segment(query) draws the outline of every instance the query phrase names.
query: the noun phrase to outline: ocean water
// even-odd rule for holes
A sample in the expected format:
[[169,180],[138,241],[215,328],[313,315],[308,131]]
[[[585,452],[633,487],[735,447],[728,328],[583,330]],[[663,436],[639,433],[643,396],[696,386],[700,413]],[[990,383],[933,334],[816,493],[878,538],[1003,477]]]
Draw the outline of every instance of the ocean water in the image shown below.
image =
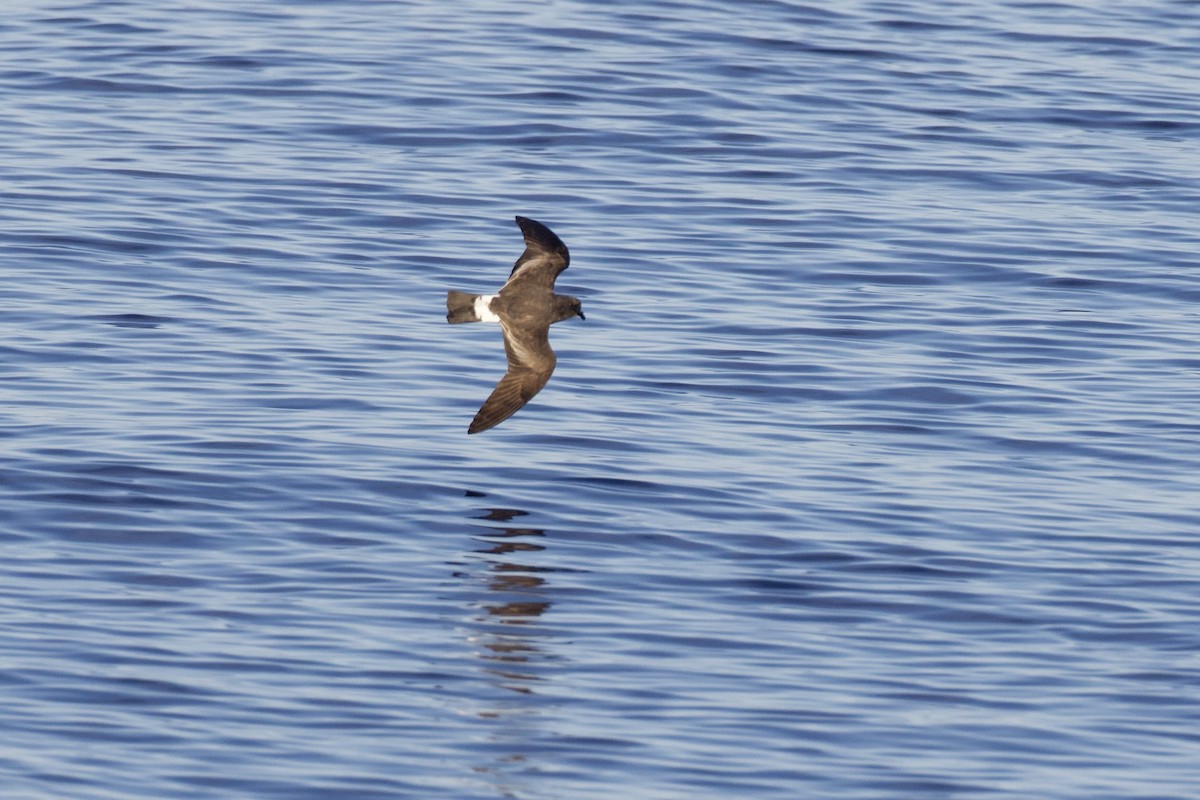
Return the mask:
[[[6,800],[421,798],[556,800],[743,798],[1181,800],[1200,797],[1200,47],[1200,7],[1194,2],[732,2],[200,0],[8,3],[0,28],[0,664],[0,780]],[[558,371],[541,395],[499,428],[468,438],[465,427],[505,367],[496,327],[445,325],[445,290],[494,291],[522,248],[515,213],[548,223],[573,251],[558,289],[581,297],[588,318],[554,326]]]

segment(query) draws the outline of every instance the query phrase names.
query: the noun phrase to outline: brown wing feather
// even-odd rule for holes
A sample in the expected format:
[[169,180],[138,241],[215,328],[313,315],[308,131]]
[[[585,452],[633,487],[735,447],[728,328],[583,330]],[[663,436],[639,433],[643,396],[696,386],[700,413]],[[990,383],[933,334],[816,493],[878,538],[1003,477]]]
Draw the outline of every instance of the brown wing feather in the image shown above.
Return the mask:
[[548,337],[549,326],[533,331],[525,331],[516,336],[502,321],[508,369],[477,413],[468,429],[468,433],[477,433],[498,425],[518,411],[546,385],[556,365],[556,358],[549,344]]
[[546,384],[546,379],[529,372],[515,372],[509,371],[499,382],[489,397],[478,411],[468,429],[468,433],[472,434],[487,430],[508,419],[527,403]]
[[546,226],[534,220],[517,215],[516,221],[522,231],[526,248],[516,262],[510,275],[510,281],[519,276],[523,280],[531,280],[547,287],[552,287],[557,276],[569,266],[569,252],[562,240]]

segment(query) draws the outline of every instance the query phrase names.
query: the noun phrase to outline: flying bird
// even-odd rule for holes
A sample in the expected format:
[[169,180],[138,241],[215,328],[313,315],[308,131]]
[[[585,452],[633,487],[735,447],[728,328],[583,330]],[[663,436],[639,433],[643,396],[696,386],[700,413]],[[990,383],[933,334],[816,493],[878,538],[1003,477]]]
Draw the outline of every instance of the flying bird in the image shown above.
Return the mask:
[[447,293],[447,321],[452,324],[472,322],[498,322],[501,327],[508,364],[507,371],[478,411],[468,429],[469,434],[485,431],[506,420],[522,407],[546,385],[556,365],[556,357],[550,346],[548,334],[551,324],[578,316],[585,319],[579,298],[553,293],[555,279],[569,264],[569,250],[548,227],[534,220],[517,215],[516,222],[524,236],[525,250],[516,262],[507,281],[495,295],[481,295],[452,290]]

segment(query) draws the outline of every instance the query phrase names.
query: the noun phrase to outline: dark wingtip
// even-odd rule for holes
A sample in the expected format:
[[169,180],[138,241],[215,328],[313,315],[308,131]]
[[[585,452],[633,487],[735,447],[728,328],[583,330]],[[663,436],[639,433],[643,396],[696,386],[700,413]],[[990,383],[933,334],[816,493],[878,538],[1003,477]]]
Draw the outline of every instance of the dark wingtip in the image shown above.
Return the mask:
[[481,420],[478,415],[470,425],[467,431],[468,435],[479,433],[490,429],[494,427],[504,420]]
[[527,242],[535,242],[546,251],[558,254],[569,262],[569,250],[562,241],[552,230],[542,223],[527,217],[516,215],[515,219]]

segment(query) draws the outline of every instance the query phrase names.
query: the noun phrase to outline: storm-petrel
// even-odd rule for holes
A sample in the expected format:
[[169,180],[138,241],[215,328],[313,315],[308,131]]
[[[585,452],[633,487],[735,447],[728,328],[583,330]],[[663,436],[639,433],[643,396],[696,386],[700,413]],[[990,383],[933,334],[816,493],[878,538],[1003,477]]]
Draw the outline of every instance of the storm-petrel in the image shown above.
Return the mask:
[[479,410],[468,428],[468,434],[481,432],[501,423],[521,408],[545,386],[556,365],[556,358],[547,338],[550,325],[576,316],[585,319],[579,299],[571,296],[555,294],[553,288],[556,277],[569,266],[569,251],[560,238],[542,223],[517,215],[516,222],[521,229],[526,246],[503,287],[495,295],[476,295],[454,290],[447,292],[448,323],[498,322],[502,330],[509,369]]

